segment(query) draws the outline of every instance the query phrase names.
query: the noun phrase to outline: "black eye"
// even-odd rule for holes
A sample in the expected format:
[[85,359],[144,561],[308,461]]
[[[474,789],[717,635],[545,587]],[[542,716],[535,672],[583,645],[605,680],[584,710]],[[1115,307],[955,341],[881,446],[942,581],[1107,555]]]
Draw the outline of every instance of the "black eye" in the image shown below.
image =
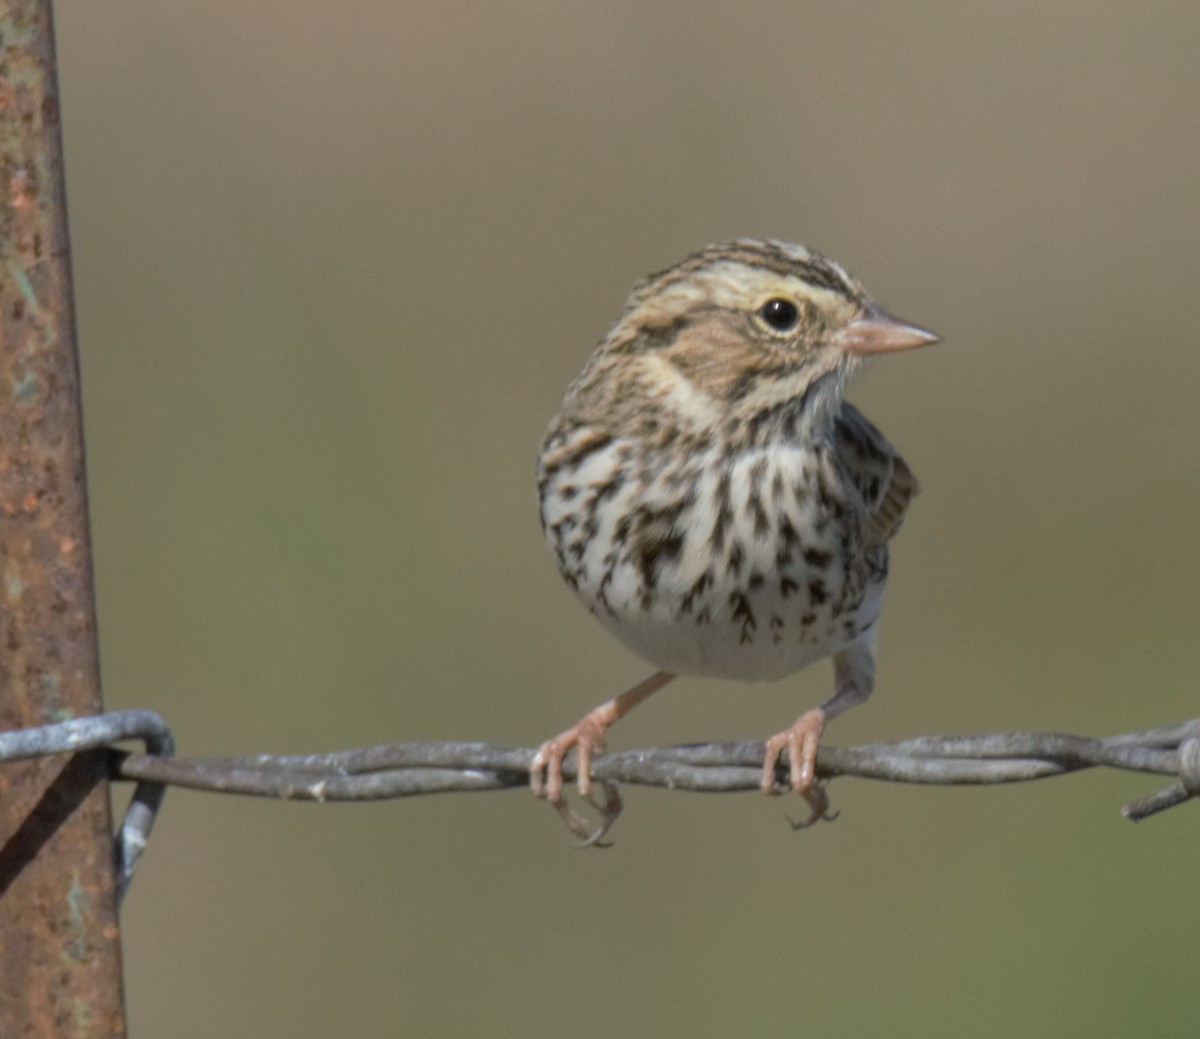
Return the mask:
[[795,328],[799,318],[799,312],[797,306],[789,300],[782,298],[773,298],[762,305],[759,311],[760,316],[770,327],[780,332],[788,332]]

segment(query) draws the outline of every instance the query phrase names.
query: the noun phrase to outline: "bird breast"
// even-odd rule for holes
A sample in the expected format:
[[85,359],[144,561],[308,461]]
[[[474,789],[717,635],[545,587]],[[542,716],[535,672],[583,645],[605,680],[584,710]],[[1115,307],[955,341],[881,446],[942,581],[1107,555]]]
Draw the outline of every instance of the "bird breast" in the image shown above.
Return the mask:
[[719,442],[691,452],[636,453],[627,440],[580,435],[543,455],[541,479],[543,524],[563,576],[594,614],[627,646],[664,671],[761,681],[778,679],[856,640],[875,623],[886,570],[886,548],[864,546],[865,506],[829,443],[734,450]]

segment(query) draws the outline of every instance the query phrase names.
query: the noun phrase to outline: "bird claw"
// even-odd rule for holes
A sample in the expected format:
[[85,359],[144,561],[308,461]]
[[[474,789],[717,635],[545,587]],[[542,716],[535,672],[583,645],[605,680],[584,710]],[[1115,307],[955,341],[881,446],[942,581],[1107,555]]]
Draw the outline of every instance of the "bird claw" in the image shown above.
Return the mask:
[[789,823],[792,829],[796,831],[810,827],[819,821],[834,822],[839,816],[841,812],[830,812],[828,796],[826,792],[826,784],[815,782],[801,794],[808,804],[810,809],[810,813],[807,819],[797,821],[787,817]]
[[602,780],[600,784],[605,793],[605,799],[602,804],[589,794],[584,800],[597,812],[599,819],[597,824],[593,826],[586,818],[571,808],[564,797],[551,803],[572,833],[579,838],[578,848],[592,847],[601,848],[611,847],[613,843],[602,840],[622,812],[623,804],[616,784]]
[[[541,746],[531,762],[529,770],[531,788],[535,796],[549,801],[572,833],[580,840],[579,847],[609,847],[602,840],[621,813],[623,806],[616,784],[606,781],[599,781],[606,797],[602,804],[592,796],[590,769],[592,756],[605,750],[606,719],[598,710],[586,716],[577,724]],[[563,762],[572,746],[577,750],[577,786],[582,799],[596,811],[600,820],[595,826],[568,805],[564,791]]]
[[[590,768],[593,755],[604,753],[607,728],[675,677],[671,672],[658,671],[623,693],[592,710],[574,726],[541,746],[529,765],[530,785],[535,796],[549,800],[568,827],[581,841],[580,847],[607,847],[601,841],[622,811],[622,803],[616,785],[610,781],[599,781],[605,792],[605,802],[601,804],[592,798]],[[594,828],[566,804],[563,788],[563,760],[572,747],[576,747],[577,783],[581,797],[599,814],[599,824]]]
[[[794,830],[804,829],[819,821],[834,821],[839,813],[830,813],[825,785],[816,778],[816,757],[825,719],[824,711],[818,708],[805,713],[788,729],[769,738],[766,742],[761,787],[766,794],[779,795],[790,790],[801,795],[808,804],[810,811],[808,818],[801,821],[787,819]],[[776,775],[784,749],[788,753],[789,783],[785,785],[777,782]]]

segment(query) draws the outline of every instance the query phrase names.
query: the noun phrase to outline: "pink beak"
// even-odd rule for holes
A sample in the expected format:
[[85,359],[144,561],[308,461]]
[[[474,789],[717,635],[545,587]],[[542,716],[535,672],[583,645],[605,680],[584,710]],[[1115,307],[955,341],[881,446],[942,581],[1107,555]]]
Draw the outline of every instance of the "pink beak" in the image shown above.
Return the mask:
[[830,344],[851,353],[870,354],[907,350],[939,342],[941,338],[938,334],[922,327],[908,323],[880,309],[853,321],[834,334],[830,340]]

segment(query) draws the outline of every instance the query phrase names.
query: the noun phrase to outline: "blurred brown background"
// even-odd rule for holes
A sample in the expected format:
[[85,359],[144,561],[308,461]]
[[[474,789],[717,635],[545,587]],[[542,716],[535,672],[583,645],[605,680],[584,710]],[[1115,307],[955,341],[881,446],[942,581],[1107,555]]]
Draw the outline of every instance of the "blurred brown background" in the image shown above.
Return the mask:
[[[647,671],[579,609],[556,574],[538,530],[532,468],[546,420],[635,279],[710,241],[746,234],[803,241],[842,260],[896,313],[940,330],[946,345],[876,364],[852,395],[901,448],[926,487],[895,549],[876,698],[832,726],[832,743],[931,733],[1046,728],[1104,735],[1197,715],[1200,461],[1199,11],[1194,4],[468,3],[59,3],[57,11],[107,703],[163,711],[188,754],[332,749],[397,739],[460,738],[533,745]],[[356,806],[293,806],[173,792],[124,914],[133,1036],[685,1035],[1193,1035],[1200,1004],[1196,975],[1198,810],[1188,806],[1133,827],[1116,808],[1160,785],[1153,777],[1089,774],[1018,788],[946,791],[842,780],[831,788],[839,822],[795,835],[779,801],[630,790],[612,851],[580,854],[551,811],[520,792]],[[690,680],[668,690],[615,730],[615,747],[767,735],[828,694],[829,666],[766,689]]]

